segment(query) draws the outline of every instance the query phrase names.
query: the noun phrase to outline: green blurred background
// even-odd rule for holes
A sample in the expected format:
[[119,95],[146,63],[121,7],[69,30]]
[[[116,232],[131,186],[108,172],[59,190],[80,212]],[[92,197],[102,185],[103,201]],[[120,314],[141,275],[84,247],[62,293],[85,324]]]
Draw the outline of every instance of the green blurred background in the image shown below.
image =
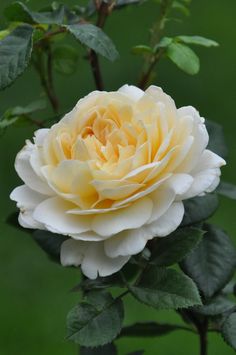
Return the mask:
[[[1,215],[0,264],[0,355],[67,355],[79,353],[74,345],[64,340],[66,314],[79,298],[78,294],[68,292],[79,281],[79,271],[75,269],[66,269],[52,263],[31,239],[27,233],[20,232],[5,224],[5,218],[16,208],[9,198],[9,192],[20,183],[14,170],[14,159],[16,154],[23,145],[26,138],[31,138],[34,128],[20,127],[9,129],[0,140],[1,181],[0,186],[1,195],[0,204]],[[196,49],[201,59],[201,69],[199,75],[191,77],[178,70],[173,64],[165,61],[159,65],[158,76],[154,82],[175,98],[177,106],[193,104],[202,115],[223,125],[230,152],[227,166],[223,170],[224,180],[235,182],[236,164],[236,116],[236,4],[235,0],[193,0],[191,7],[191,16],[184,19],[183,23],[175,23],[169,24],[167,33],[174,34],[202,35],[214,39],[220,43],[220,47],[215,49]],[[130,54],[130,48],[134,45],[148,42],[148,29],[158,15],[158,8],[155,2],[148,0],[144,5],[131,7],[115,12],[107,22],[106,31],[113,39],[121,55],[120,59],[113,64],[103,60],[102,67],[107,90],[115,90],[125,83],[136,84],[142,61]],[[198,354],[198,340],[196,336],[179,331],[167,336],[155,339],[123,339],[118,341],[119,355],[138,349],[145,349],[145,355]],[[89,66],[83,58],[83,50],[75,43],[81,54],[76,75],[70,77],[56,76],[57,93],[60,98],[62,112],[71,109],[78,99],[94,89],[94,85]],[[26,104],[37,99],[42,93],[38,78],[30,68],[13,86],[0,93],[0,110],[3,111],[9,107]],[[167,322],[182,322],[174,312],[158,312],[136,303],[133,299],[126,298],[126,324],[143,319]],[[225,228],[236,242],[235,203],[222,198],[220,208],[213,220]],[[209,355],[229,355],[234,353],[219,336],[210,334],[209,339]],[[48,0],[29,0],[28,6],[36,9],[50,3]],[[0,0],[0,21],[3,28],[3,8],[12,1]],[[64,2],[69,5],[80,2],[73,0]],[[48,108],[47,117],[52,113]]]

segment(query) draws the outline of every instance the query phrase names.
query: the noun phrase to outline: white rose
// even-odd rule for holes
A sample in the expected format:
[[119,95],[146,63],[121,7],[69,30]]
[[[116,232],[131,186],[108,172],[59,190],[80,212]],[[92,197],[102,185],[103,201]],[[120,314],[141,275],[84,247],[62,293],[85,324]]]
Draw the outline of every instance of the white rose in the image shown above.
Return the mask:
[[116,92],[93,92],[78,102],[74,109],[59,122],[48,129],[41,129],[35,132],[34,143],[27,141],[25,146],[16,156],[15,169],[25,185],[17,187],[11,194],[11,199],[15,201],[20,209],[19,222],[23,227],[43,229],[71,237],[61,245],[61,263],[65,266],[70,265],[81,266],[82,272],[91,279],[112,274],[121,269],[131,256],[142,251],[149,240],[155,237],[163,237],[174,231],[181,223],[184,213],[184,208],[182,200],[213,191],[219,183],[220,168],[226,161],[207,149],[208,135],[203,119],[195,109],[190,106],[177,109],[173,100],[158,87],[150,86],[145,92],[134,86],[125,85]]

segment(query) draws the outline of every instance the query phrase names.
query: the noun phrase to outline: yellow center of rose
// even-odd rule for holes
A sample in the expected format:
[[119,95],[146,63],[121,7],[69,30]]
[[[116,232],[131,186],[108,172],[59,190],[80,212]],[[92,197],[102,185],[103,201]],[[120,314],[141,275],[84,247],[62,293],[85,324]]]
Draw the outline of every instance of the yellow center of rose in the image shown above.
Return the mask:
[[126,205],[132,203],[141,192],[169,176],[178,166],[178,158],[183,157],[181,148],[184,144],[191,143],[191,120],[177,117],[177,110],[169,104],[168,110],[151,95],[144,95],[142,99],[136,102],[120,93],[100,93],[89,98],[85,104],[80,104],[71,115],[52,127],[40,152],[40,156],[44,166],[42,170],[51,186],[59,195],[75,204],[75,208],[87,209],[102,208],[108,208]]

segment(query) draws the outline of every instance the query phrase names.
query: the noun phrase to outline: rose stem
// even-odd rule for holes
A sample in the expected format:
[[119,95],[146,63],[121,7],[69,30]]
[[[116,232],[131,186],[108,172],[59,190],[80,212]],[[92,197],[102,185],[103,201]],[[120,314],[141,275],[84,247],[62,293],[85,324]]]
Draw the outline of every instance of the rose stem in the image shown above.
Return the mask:
[[[199,337],[200,351],[200,355],[207,355],[208,350],[207,345],[208,322],[208,320],[205,316],[203,320],[201,320],[195,315],[193,311],[189,310],[185,309],[187,310],[180,310],[176,312],[188,319],[195,327],[198,333]],[[212,329],[212,331],[217,331],[214,329]]]
[[[156,45],[160,40],[160,38],[165,26],[166,18],[169,9],[171,4],[172,4],[173,0],[162,0],[160,6],[160,14],[159,19],[153,26],[151,33],[150,46],[152,47]],[[161,58],[165,50],[161,49],[158,52],[150,55],[144,64],[144,67],[142,75],[137,86],[144,90],[147,86],[150,80],[152,73],[155,68],[155,67]]]
[[38,50],[36,54],[37,58],[37,60],[33,60],[33,64],[35,68],[39,75],[42,87],[43,87],[50,102],[53,110],[56,113],[58,113],[59,105],[58,100],[55,93],[53,84],[52,67],[52,56],[50,44],[46,43],[47,59],[47,75],[45,74],[45,70],[41,51],[43,47],[38,47]]
[[207,339],[208,323],[207,319],[205,319],[202,325],[198,329],[199,334],[200,348],[200,355],[207,355]]
[[[90,50],[89,53],[89,59],[94,79],[96,86],[97,89],[102,91],[104,88],[103,80],[100,67],[99,59],[97,54],[94,50]],[[102,29],[104,27],[107,17],[111,12],[114,5],[114,3],[110,4],[102,1],[101,3],[95,0],[95,4],[97,9],[98,15],[96,26]]]

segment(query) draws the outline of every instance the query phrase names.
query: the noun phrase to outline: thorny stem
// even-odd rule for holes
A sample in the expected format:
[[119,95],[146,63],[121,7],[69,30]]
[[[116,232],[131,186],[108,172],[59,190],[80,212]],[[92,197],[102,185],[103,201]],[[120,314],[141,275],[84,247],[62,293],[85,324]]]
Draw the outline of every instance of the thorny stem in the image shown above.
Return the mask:
[[[151,45],[152,49],[160,40],[160,38],[165,26],[166,17],[171,4],[174,0],[163,0],[161,1],[160,10],[160,14],[159,19],[154,25],[151,31],[150,47]],[[144,65],[144,68],[143,73],[139,82],[138,85],[141,89],[145,89],[150,80],[151,76],[156,65],[159,61],[161,58],[164,52],[164,50],[160,49],[155,53],[150,55],[147,59]]]
[[[89,59],[94,79],[96,86],[97,89],[102,91],[104,88],[103,80],[100,67],[99,59],[97,54],[94,50],[90,50],[89,53]],[[97,9],[98,14],[97,23],[96,22],[97,27],[103,28],[105,24],[107,17],[111,12],[113,8],[114,4],[114,3],[110,4],[106,2],[102,1],[101,2],[99,1],[95,0],[95,4]]]

